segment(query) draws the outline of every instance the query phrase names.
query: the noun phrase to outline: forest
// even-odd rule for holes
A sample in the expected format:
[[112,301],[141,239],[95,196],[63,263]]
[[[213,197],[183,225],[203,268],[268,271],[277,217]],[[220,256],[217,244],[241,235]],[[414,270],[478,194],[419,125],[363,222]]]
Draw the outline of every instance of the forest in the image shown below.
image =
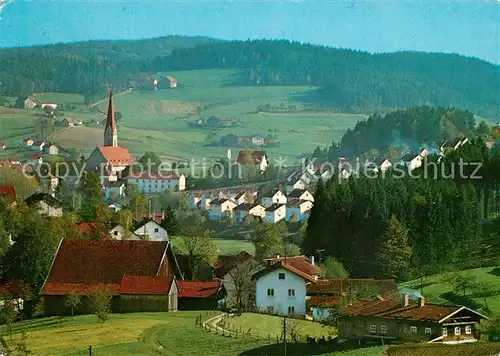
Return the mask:
[[[371,178],[361,175],[343,182],[333,179],[325,184],[319,184],[316,192],[315,203],[308,221],[307,232],[302,248],[307,255],[324,250],[324,255],[334,257],[342,262],[353,276],[364,277],[368,276],[393,277],[400,279],[415,278],[421,275],[437,273],[452,265],[468,268],[491,264],[496,255],[482,254],[480,248],[483,242],[482,223],[484,218],[500,212],[500,201],[498,193],[500,186],[500,152],[490,153],[481,139],[477,139],[453,152],[438,165],[429,162],[410,176],[397,177],[389,170],[385,176]],[[482,178],[472,179],[472,170],[463,169],[463,176],[457,167],[453,175],[451,169],[461,161],[480,163],[481,169],[476,173]]]
[[118,89],[131,86],[144,75],[159,72],[216,68],[239,69],[240,74],[229,85],[302,85],[318,87],[317,91],[299,98],[302,102],[319,103],[340,110],[354,112],[388,111],[416,105],[453,106],[464,108],[483,116],[499,117],[500,71],[498,66],[482,60],[451,54],[404,52],[385,54],[374,54],[358,51],[331,48],[282,40],[217,41],[204,38],[165,37],[167,38],[139,41],[102,41],[0,50],[0,90],[3,95],[17,96],[33,92],[65,92],[89,95],[105,93],[105,83],[111,83]]

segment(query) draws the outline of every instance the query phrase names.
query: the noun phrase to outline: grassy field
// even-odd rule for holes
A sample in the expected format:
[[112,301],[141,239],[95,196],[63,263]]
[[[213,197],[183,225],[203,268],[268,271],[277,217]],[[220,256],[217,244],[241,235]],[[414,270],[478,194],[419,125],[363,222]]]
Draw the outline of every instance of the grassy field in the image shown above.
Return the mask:
[[[282,353],[282,345],[266,345],[265,342],[242,338],[237,339],[209,333],[195,325],[195,319],[200,312],[157,313],[114,314],[101,326],[94,315],[87,315],[70,318],[42,318],[13,324],[13,340],[6,336],[6,340],[12,345],[19,340],[23,331],[27,334],[26,343],[34,356],[79,356],[88,355],[88,347],[92,345],[93,356],[115,356],[134,355],[149,356],[158,355],[177,356],[196,355],[215,356],[224,355],[228,356],[241,355],[277,355]],[[324,346],[321,351],[312,350],[310,344],[289,345],[288,355],[362,356],[382,355],[382,347],[376,347],[339,352],[334,352],[326,349],[334,346]],[[7,334],[6,327],[2,327],[3,336]],[[207,312],[201,312],[205,317]]]
[[[492,287],[491,295],[487,299],[488,306],[494,313],[500,313],[500,266],[495,267],[491,267],[468,270],[476,279],[479,283],[479,281],[487,283]],[[444,275],[433,275],[435,276],[424,277],[422,281],[423,287],[423,295],[429,302],[440,303],[450,303],[450,301],[445,298],[445,293],[452,291],[452,288],[447,284],[442,281]],[[484,304],[484,298],[475,291],[466,291],[466,295],[471,297],[475,301],[481,304]],[[403,286],[420,290],[421,281],[419,279],[402,284]]]
[[[252,313],[244,313],[240,316],[236,316],[225,319],[226,327],[229,330],[242,330],[244,333],[249,331],[253,335],[257,333],[261,337],[267,337],[269,334],[271,339],[275,339],[282,336],[282,328],[283,318],[269,315]],[[297,328],[296,331],[303,339],[307,335],[311,337],[333,337],[337,335],[337,331],[334,327],[324,326],[320,323],[304,320],[290,320],[290,323],[295,323]]]
[[[242,251],[246,251],[254,256],[255,252],[255,247],[251,241],[240,240],[224,239],[219,239],[216,238],[212,239],[215,243],[219,251],[219,254],[228,255],[232,255],[237,254]],[[181,252],[185,250],[184,244],[182,238],[176,237],[171,239],[172,243],[177,251]]]

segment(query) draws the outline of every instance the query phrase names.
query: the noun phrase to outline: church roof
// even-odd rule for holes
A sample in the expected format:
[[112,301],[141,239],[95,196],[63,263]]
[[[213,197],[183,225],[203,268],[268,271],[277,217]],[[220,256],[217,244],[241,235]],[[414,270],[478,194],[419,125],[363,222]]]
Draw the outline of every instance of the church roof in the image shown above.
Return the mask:
[[114,165],[132,165],[133,161],[132,157],[127,149],[119,146],[99,146],[98,148],[101,153],[107,161]]
[[107,116],[107,120],[106,127],[110,127],[112,131],[112,133],[115,129],[116,125],[114,110],[114,108],[112,90],[110,90],[109,97],[108,111]]

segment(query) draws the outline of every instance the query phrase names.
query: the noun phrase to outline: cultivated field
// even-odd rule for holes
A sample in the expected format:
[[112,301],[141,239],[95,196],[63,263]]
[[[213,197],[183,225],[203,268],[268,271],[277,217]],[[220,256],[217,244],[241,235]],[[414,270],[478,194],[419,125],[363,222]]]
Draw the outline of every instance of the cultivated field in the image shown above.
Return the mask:
[[[420,290],[420,286],[422,281],[423,287],[423,295],[429,302],[440,303],[450,303],[450,301],[445,298],[447,292],[451,292],[452,290],[451,286],[443,282],[443,275],[433,275],[435,276],[424,277],[421,281],[420,279],[404,283],[403,286]],[[492,288],[492,290],[487,300],[488,307],[495,313],[500,313],[500,266],[491,267],[468,270],[476,279],[476,281],[488,283]],[[477,302],[484,305],[484,298],[476,291],[466,291],[466,295],[469,296]]]
[[[207,312],[191,312],[114,314],[103,324],[98,323],[95,315],[87,315],[61,318],[57,317],[36,319],[17,323],[12,327],[13,338],[5,337],[11,346],[20,339],[22,332],[26,332],[27,338],[26,343],[34,356],[81,356],[89,354],[88,347],[92,345],[92,356],[127,356],[132,355],[151,356],[156,355],[181,356],[202,355],[206,356],[267,355],[277,355],[282,353],[282,345],[266,345],[266,342],[243,338],[233,338],[208,332],[196,326],[195,319],[201,313],[203,317],[207,317]],[[306,344],[294,345],[290,344],[288,348],[288,355],[361,356],[378,356],[382,354],[382,347],[376,347],[339,352],[330,352],[322,347],[320,352]],[[3,335],[9,335],[5,326],[1,330]]]

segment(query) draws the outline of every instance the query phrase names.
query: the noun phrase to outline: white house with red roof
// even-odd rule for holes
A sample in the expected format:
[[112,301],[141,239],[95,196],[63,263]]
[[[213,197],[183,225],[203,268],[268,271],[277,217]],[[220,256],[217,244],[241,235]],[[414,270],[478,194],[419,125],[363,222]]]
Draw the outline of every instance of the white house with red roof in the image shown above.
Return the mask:
[[157,193],[169,191],[182,191],[186,189],[186,179],[184,174],[179,174],[172,172],[164,172],[154,173],[142,172],[144,173],[137,174],[131,173],[127,179],[128,184],[135,184],[140,192],[147,193]]
[[280,261],[254,274],[251,278],[256,281],[256,306],[259,310],[273,314],[288,315],[305,316],[306,312],[306,285],[309,283],[316,283],[316,279],[312,276],[288,264],[286,260],[280,260]]
[[117,175],[132,165],[133,161],[132,157],[127,149],[118,145],[118,138],[117,127],[115,118],[112,92],[110,91],[106,126],[104,134],[104,145],[96,147],[87,160],[87,170],[95,172],[102,176],[108,177]]

